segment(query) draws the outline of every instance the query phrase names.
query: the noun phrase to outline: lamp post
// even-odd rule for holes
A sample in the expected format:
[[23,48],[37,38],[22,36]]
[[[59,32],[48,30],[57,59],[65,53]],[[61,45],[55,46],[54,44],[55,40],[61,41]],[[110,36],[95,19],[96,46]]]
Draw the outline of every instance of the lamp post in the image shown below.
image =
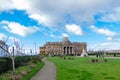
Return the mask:
[[35,51],[34,49],[34,54],[37,54],[36,47],[36,42],[32,43],[34,44]]

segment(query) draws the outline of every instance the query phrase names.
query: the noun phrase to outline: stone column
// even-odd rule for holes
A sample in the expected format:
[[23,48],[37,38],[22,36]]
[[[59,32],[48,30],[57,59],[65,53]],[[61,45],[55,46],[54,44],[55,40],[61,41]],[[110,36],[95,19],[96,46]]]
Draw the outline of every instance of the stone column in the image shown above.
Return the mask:
[[67,47],[67,54],[69,54],[69,47]]
[[67,47],[67,54],[69,54],[69,47]]
[[74,48],[72,46],[72,54],[74,54]]
[[63,54],[65,54],[65,47],[63,47]]
[[71,54],[71,47],[69,47],[69,54]]
[[66,54],[66,47],[64,47],[63,50],[64,54]]
[[67,52],[67,47],[65,47],[65,55]]
[[61,53],[63,56],[64,52],[64,47],[61,47]]
[[74,54],[74,49],[73,51],[74,48],[72,46],[72,54]]
[[72,47],[70,47],[70,54],[72,54]]

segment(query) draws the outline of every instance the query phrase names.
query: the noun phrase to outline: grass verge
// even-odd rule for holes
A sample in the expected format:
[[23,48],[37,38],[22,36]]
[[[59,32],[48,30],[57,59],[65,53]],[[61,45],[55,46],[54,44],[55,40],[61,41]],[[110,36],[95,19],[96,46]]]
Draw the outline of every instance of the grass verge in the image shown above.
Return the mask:
[[[37,60],[32,60],[28,62],[25,66],[21,66],[15,69],[17,70],[15,71],[14,75],[12,70],[7,71],[7,72],[0,75],[0,80],[16,80],[14,79],[19,80],[28,80],[39,70],[43,67],[44,64],[45,63]],[[7,77],[6,78],[6,76],[7,76]]]
[[44,66],[44,62],[41,62],[39,65],[34,68],[31,72],[27,74],[28,75],[24,77],[20,80],[28,80],[34,75]]

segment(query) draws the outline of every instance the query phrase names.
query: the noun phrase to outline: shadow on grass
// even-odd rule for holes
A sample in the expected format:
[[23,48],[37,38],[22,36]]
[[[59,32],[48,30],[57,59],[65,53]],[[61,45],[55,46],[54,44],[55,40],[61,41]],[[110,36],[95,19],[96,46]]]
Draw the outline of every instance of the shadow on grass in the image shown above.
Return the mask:
[[93,74],[87,71],[80,71],[81,79],[79,80],[90,80],[93,75]]
[[105,77],[106,80],[115,80],[115,78],[113,77]]

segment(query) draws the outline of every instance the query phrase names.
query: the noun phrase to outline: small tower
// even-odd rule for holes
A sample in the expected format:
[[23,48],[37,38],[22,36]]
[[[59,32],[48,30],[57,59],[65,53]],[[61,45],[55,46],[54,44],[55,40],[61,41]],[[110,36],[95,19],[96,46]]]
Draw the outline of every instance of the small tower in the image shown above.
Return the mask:
[[81,55],[81,57],[85,57],[88,56],[88,55],[85,49],[83,48]]

